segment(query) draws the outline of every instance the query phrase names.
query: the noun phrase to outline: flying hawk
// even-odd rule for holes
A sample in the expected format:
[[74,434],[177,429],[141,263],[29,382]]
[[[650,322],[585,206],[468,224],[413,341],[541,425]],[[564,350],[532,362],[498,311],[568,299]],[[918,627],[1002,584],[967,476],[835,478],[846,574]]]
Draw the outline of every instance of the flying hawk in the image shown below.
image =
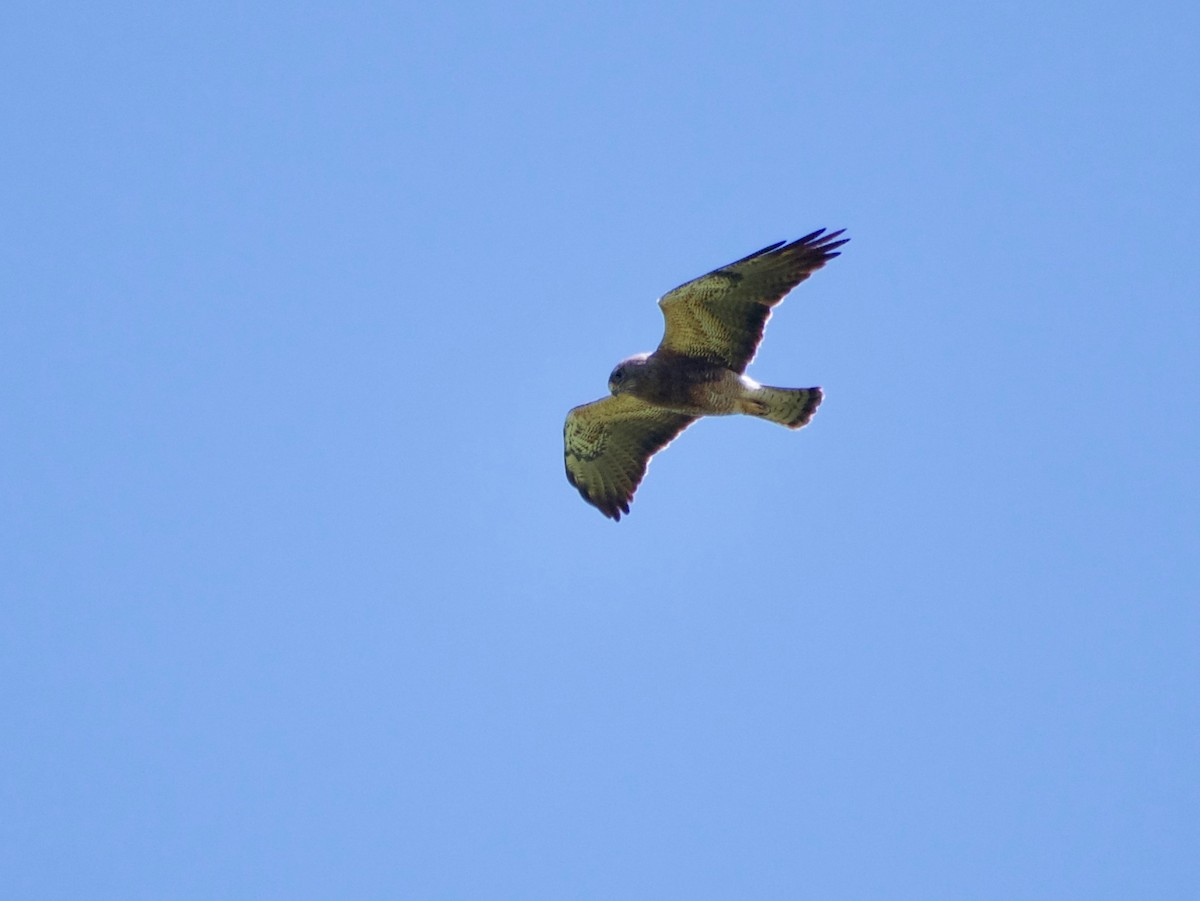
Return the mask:
[[571,409],[564,426],[566,476],[586,501],[614,520],[629,512],[629,505],[651,458],[700,416],[740,413],[760,417],[796,430],[808,423],[822,399],[821,388],[792,389],[762,386],[743,374],[755,354],[772,310],[792,289],[835,256],[848,239],[837,240],[844,230],[830,232],[820,229],[792,243],[779,242],[678,287],[658,300],[665,319],[665,335],[654,353],[636,355],[620,362],[609,376],[609,397]]

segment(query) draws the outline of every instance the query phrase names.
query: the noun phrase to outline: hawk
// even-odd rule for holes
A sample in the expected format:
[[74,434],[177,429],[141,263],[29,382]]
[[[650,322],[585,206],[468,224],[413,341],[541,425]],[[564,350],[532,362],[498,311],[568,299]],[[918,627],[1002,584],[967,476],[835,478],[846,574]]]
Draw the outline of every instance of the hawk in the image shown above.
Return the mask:
[[620,362],[610,374],[608,397],[569,410],[564,427],[566,477],[587,502],[615,521],[625,514],[652,458],[700,416],[738,414],[756,416],[796,430],[808,423],[823,397],[820,387],[797,389],[763,386],[743,374],[756,353],[773,307],[801,282],[839,253],[844,229],[828,233],[822,228],[791,243],[779,242],[673,289],[658,300],[666,323],[663,339],[654,353],[636,355]]

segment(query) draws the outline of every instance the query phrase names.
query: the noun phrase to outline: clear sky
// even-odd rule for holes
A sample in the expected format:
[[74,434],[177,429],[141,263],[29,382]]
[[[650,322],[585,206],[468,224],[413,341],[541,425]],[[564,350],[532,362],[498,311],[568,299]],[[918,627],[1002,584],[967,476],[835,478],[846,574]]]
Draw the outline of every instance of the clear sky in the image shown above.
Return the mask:
[[[1200,248],[1200,8],[1194,3],[464,3],[16,3],[0,10],[0,113],[0,884],[15,899],[725,899],[1195,899],[1200,885]],[[751,374],[769,384],[825,387],[826,404],[800,433],[750,419],[703,420],[655,460],[628,517],[615,525],[583,502],[563,476],[561,428],[568,407],[602,397],[613,363],[660,340],[660,293],[758,248],[821,227],[847,227],[852,242],[778,309]]]

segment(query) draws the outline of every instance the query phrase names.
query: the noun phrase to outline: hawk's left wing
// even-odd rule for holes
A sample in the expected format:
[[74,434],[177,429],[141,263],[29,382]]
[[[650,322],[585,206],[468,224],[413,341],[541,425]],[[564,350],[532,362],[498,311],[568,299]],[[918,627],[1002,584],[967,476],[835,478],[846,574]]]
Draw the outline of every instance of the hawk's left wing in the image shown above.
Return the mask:
[[789,292],[832,258],[840,255],[836,249],[850,239],[836,240],[844,230],[827,233],[820,229],[792,243],[780,242],[678,287],[658,300],[665,319],[665,334],[658,349],[711,360],[742,374],[754,356],[772,308]]
[[664,447],[697,418],[656,407],[626,393],[573,408],[567,416],[564,428],[565,462],[567,478],[586,500],[612,519],[619,520],[622,513],[628,513],[631,500],[646,471],[651,456]]

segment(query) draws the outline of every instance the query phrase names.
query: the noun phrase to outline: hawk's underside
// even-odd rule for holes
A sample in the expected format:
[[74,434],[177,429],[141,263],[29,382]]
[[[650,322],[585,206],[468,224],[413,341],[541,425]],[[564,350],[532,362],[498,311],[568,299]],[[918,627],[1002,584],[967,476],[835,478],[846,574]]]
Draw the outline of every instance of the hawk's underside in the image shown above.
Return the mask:
[[791,243],[777,243],[670,291],[658,301],[665,320],[665,333],[657,350],[621,361],[610,376],[609,397],[571,409],[564,424],[565,462],[568,479],[588,502],[616,521],[626,512],[651,458],[699,416],[745,413],[798,429],[808,422],[822,398],[820,388],[791,389],[762,386],[743,375],[758,347],[772,309],[793,288],[839,253],[841,230],[826,234],[823,228]]

